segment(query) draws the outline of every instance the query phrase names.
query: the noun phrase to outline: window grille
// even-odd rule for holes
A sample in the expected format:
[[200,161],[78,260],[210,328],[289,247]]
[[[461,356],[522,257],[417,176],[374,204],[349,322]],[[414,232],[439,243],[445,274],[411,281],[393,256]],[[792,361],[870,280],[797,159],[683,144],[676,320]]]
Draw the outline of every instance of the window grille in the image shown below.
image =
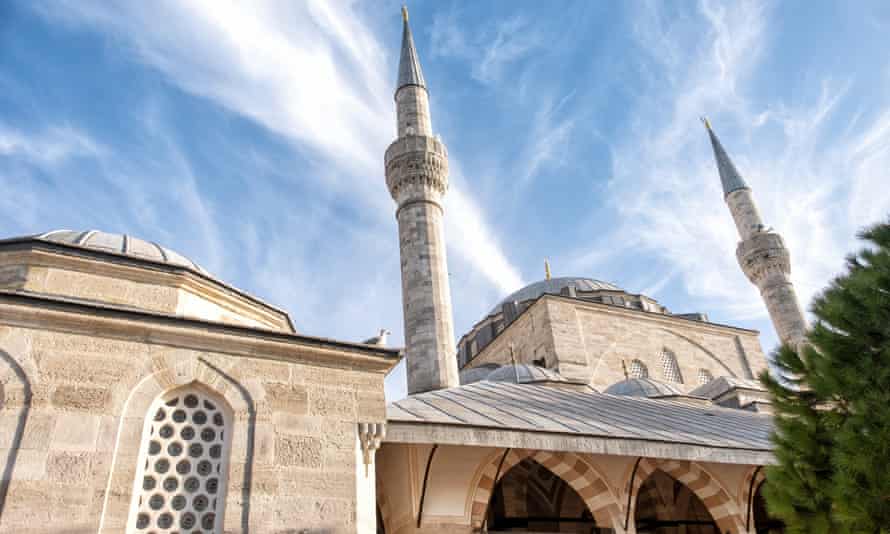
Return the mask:
[[713,380],[713,376],[709,370],[705,369],[698,369],[698,381],[699,385],[703,385],[708,383]]
[[661,360],[662,364],[662,376],[666,382],[683,383],[682,376],[675,356],[673,352],[666,348],[662,350]]
[[630,362],[629,370],[629,374],[630,378],[648,378],[649,374],[646,365],[639,360],[635,359]]
[[219,534],[222,530],[229,451],[231,440],[231,416],[220,401],[213,399],[199,388],[188,387],[175,390],[157,399],[149,410],[143,433],[128,529],[128,533],[137,534],[161,531],[172,531],[207,534]]

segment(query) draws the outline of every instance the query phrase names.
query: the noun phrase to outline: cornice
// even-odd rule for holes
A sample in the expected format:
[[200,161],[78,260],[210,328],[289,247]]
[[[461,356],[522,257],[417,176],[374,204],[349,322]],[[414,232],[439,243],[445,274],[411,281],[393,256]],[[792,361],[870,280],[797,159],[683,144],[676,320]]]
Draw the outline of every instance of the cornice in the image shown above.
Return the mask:
[[[296,331],[287,312],[203,272],[184,266],[161,263],[147,259],[30,238],[0,240],[0,266],[22,264],[47,268],[60,267],[90,274],[106,275],[140,283],[192,290],[199,295],[208,297],[222,307],[237,314],[245,314],[259,320],[275,323],[292,332]],[[244,301],[255,304],[258,308],[249,308]]]
[[0,324],[37,329],[113,338],[248,357],[383,373],[387,372],[400,360],[400,350],[379,347],[251,327],[219,323],[106,305],[84,303],[67,299],[0,290]]

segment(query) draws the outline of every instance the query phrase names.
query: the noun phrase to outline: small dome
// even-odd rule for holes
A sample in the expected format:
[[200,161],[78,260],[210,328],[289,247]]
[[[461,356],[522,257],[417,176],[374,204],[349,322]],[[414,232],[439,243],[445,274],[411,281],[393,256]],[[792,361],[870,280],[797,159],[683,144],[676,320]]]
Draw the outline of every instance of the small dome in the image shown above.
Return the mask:
[[95,230],[85,231],[55,230],[34,236],[34,238],[39,240],[116,254],[166,264],[188,268],[204,274],[208,274],[203,268],[183,255],[154,243],[123,234],[115,234]]
[[480,381],[485,380],[492,371],[498,368],[498,364],[487,364],[463,370],[459,373],[460,384],[465,385]]
[[682,395],[683,393],[671,385],[648,378],[633,378],[621,381],[610,386],[604,391],[605,394],[642,397],[654,397],[678,395]]
[[559,295],[564,288],[573,287],[578,291],[593,291],[600,290],[623,291],[622,289],[610,283],[590,278],[570,277],[560,277],[537,281],[522,288],[512,293],[501,301],[489,314],[493,314],[500,311],[503,304],[513,301],[521,302],[527,300],[535,299],[545,294],[550,294]]
[[485,379],[489,381],[496,382],[526,383],[539,382],[568,382],[568,380],[561,376],[558,372],[531,364],[512,364],[501,366],[490,373]]

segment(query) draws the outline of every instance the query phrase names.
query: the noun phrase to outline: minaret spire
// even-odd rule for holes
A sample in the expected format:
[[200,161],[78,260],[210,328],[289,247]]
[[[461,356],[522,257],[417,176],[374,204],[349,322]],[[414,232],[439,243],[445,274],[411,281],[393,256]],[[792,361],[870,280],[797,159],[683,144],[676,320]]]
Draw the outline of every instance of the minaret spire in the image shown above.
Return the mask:
[[706,117],[701,118],[708,132],[714,153],[725,196],[739,189],[750,189],[729,157],[718,138],[712,129],[710,123]]
[[398,78],[395,93],[397,124],[397,138],[387,149],[385,155],[386,184],[397,205],[396,215],[399,231],[407,379],[409,395],[459,385],[445,244],[442,200],[448,189],[448,160],[446,147],[432,132],[428,94],[408,22],[407,9],[402,8],[403,34]]
[[402,6],[403,30],[402,42],[398,75],[398,80],[396,86],[396,92],[403,87],[410,85],[414,85],[425,88],[426,86],[410,27],[408,20],[408,11],[406,6]]
[[796,347],[805,340],[807,324],[790,278],[790,254],[781,236],[764,225],[753,198],[752,192],[730,159],[707,119],[702,118],[710,138],[724,193],[724,198],[729,208],[741,238],[736,253],[739,264],[748,278],[759,289],[779,338],[782,342]]

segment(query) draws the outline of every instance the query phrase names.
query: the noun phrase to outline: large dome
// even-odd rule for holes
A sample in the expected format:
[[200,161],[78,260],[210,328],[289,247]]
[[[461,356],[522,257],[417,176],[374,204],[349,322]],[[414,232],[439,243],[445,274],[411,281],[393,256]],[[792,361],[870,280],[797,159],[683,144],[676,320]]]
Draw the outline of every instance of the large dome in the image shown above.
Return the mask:
[[55,230],[34,236],[35,239],[72,246],[101,251],[166,264],[188,268],[207,275],[205,270],[196,263],[184,256],[163,246],[124,234],[116,234],[93,230],[85,231]]
[[583,291],[587,292],[601,290],[623,291],[622,289],[610,283],[590,278],[570,277],[559,277],[549,279],[541,280],[528,285],[510,294],[495,306],[490,313],[491,314],[498,312],[504,303],[515,301],[519,302],[527,300],[535,299],[545,294],[553,294],[558,295],[565,288],[573,287],[578,291]]

